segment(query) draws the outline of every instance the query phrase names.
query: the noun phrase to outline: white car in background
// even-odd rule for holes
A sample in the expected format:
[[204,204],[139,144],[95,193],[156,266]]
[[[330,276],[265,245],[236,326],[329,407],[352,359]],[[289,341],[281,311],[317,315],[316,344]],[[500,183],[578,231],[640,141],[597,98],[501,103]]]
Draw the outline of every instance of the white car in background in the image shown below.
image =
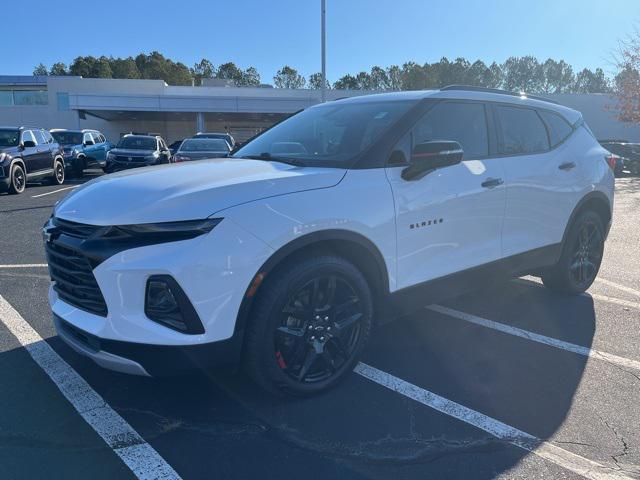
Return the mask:
[[227,158],[160,166],[105,176],[83,185],[58,204],[43,230],[51,278],[50,301],[57,330],[67,343],[102,366],[123,372],[154,376],[242,361],[252,378],[266,389],[307,396],[331,387],[355,366],[375,322],[466,291],[527,273],[541,276],[546,286],[562,294],[585,292],[597,276],[612,215],[614,182],[610,154],[599,145],[578,112],[539,98],[469,87],[450,87],[434,91],[393,93],[352,98],[314,106],[269,129]]

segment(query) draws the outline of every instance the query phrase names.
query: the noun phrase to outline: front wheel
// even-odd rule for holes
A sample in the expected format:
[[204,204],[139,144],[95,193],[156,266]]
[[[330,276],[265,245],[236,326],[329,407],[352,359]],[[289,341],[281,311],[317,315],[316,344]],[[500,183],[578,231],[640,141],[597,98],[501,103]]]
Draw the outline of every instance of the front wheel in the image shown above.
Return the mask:
[[332,387],[347,375],[354,367],[367,342],[371,329],[373,313],[373,303],[371,290],[364,276],[353,264],[340,257],[327,255],[310,258],[277,271],[266,281],[259,293],[247,333],[245,347],[245,366],[250,376],[262,387],[272,392],[303,396],[313,395]]
[[542,281],[547,288],[558,293],[567,294],[578,294],[587,290],[595,280],[600,267],[604,251],[605,230],[600,216],[592,211],[587,211],[579,215],[569,231],[560,259],[557,264],[543,274]]
[[9,188],[9,192],[12,194],[18,194],[23,193],[26,187],[26,174],[22,166],[16,164],[11,167],[11,176]]

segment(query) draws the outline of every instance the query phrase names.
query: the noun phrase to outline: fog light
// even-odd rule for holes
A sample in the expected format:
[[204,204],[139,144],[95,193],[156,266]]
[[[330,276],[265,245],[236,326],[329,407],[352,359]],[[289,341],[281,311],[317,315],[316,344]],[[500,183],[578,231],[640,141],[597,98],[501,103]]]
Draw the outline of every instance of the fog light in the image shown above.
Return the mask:
[[185,333],[192,334],[204,333],[204,329],[190,301],[184,292],[175,280],[171,276],[163,275],[157,275],[149,278],[146,289],[145,312],[148,318],[175,330]]

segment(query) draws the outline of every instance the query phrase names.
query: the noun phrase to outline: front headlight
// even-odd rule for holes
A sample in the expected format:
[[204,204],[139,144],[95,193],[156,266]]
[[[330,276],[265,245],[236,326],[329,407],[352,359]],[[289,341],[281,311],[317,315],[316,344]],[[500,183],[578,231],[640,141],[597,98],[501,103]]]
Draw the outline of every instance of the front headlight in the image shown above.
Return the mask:
[[3,152],[1,153],[0,154],[0,163],[4,162],[6,159],[6,161],[11,160],[12,156],[7,153]]

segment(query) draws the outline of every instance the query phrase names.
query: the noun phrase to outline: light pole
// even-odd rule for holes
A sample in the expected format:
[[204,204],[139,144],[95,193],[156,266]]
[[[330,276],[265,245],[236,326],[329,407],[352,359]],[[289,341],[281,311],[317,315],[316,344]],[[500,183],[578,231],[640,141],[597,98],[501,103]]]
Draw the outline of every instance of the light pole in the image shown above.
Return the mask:
[[326,5],[326,0],[321,0],[321,78],[322,83],[321,88],[321,101],[323,104],[326,100],[326,17],[325,9]]

